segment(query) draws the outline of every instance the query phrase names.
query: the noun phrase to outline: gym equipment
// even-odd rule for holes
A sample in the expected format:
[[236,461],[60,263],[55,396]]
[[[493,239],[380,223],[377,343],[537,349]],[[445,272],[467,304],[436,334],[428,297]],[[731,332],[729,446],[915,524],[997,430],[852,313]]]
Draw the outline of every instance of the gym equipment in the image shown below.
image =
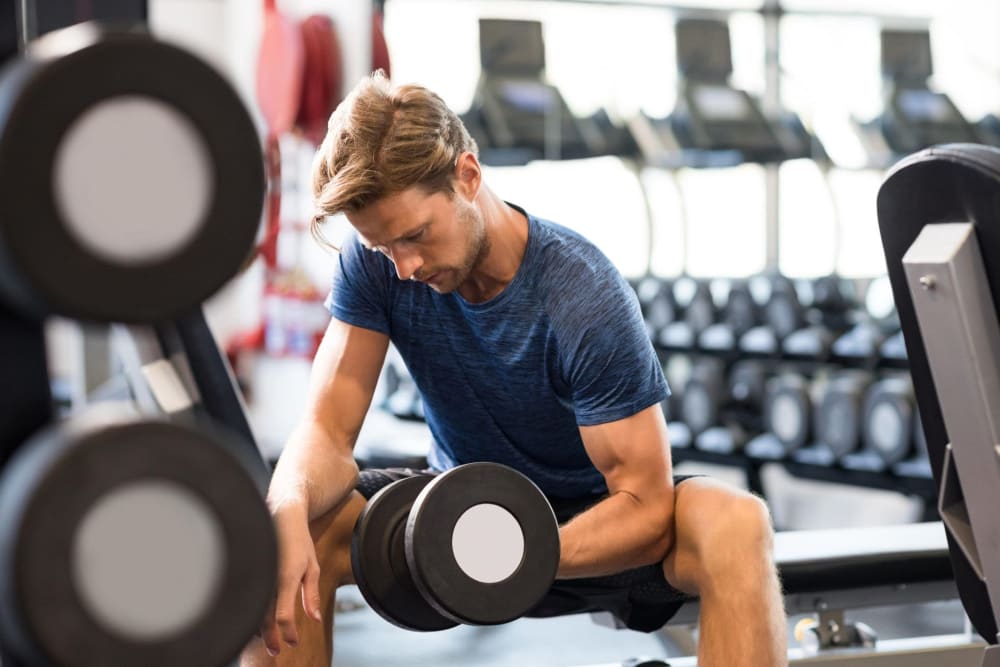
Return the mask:
[[997,621],[1000,616],[999,570],[992,536],[997,533],[996,490],[1000,485],[996,456],[996,434],[998,346],[997,311],[993,294],[1000,294],[995,267],[1000,226],[996,206],[1000,182],[1000,150],[983,146],[957,144],[929,148],[906,158],[892,169],[879,192],[877,205],[880,229],[890,278],[909,357],[909,362],[935,484],[939,485],[939,509],[948,533],[949,550],[961,601],[976,630],[990,645],[980,655],[981,665],[998,664]]
[[820,277],[811,281],[804,280],[796,282],[796,292],[801,305],[807,310],[803,315],[806,325],[790,334],[783,340],[782,349],[787,356],[804,360],[825,361],[831,356],[833,344],[837,337],[852,325],[851,314],[856,305],[851,283],[835,275]]
[[470,463],[452,469],[430,479],[410,478],[389,485],[374,495],[358,519],[352,543],[352,564],[361,592],[379,614],[400,627],[426,631],[444,629],[458,623],[485,625],[504,623],[524,615],[541,600],[553,583],[560,558],[558,524],[547,500],[529,479],[508,467],[490,463]]
[[881,67],[885,90],[885,104],[883,112],[877,121],[887,145],[896,155],[905,155],[936,144],[955,142],[979,142],[975,126],[964,117],[946,93],[930,90],[927,82],[933,75],[933,62],[929,30],[883,29],[880,34],[881,52]]
[[415,476],[399,480],[383,488],[368,501],[356,523],[351,548],[352,569],[357,586],[370,607],[388,621],[402,628],[417,631],[435,631],[455,627],[458,623],[439,614],[422,596],[413,581],[405,556],[405,529],[408,516],[414,500],[433,477],[427,476]]
[[[732,454],[741,450],[750,438],[763,430],[761,417],[769,368],[765,361],[749,359],[733,363],[728,370],[724,392],[720,395],[711,393],[701,400],[715,400],[714,410],[716,418],[714,423],[696,436],[694,443],[698,449],[724,454]],[[695,392],[704,390],[696,383]]]
[[678,318],[660,330],[658,342],[663,347],[669,350],[690,350],[695,347],[699,335],[716,320],[717,311],[708,281],[696,279],[688,276],[682,276],[673,281],[673,297],[680,314]]
[[892,466],[907,459],[913,452],[915,442],[913,433],[915,409],[912,382],[907,375],[886,377],[873,384],[869,389],[865,398],[862,422],[862,437],[866,450],[878,456],[883,467]]
[[740,338],[738,346],[742,352],[755,355],[774,356],[780,353],[782,340],[804,325],[804,310],[797,295],[795,286],[790,279],[779,274],[753,276],[748,283],[749,291],[754,301],[762,312],[763,323],[749,329]]
[[694,361],[689,378],[682,391],[680,417],[689,429],[693,437],[697,438],[701,433],[718,423],[720,406],[725,390],[725,364],[723,360],[713,357],[703,357]]
[[745,453],[752,458],[774,460],[784,459],[810,444],[812,438],[815,407],[817,401],[812,381],[804,375],[785,370],[767,381],[763,412],[765,432],[752,439],[745,447]]
[[710,282],[709,287],[721,320],[704,329],[698,337],[698,347],[715,352],[730,352],[735,350],[739,339],[758,323],[758,310],[747,281],[741,280],[717,279]]
[[659,340],[660,332],[676,319],[677,308],[673,298],[672,281],[654,276],[646,276],[638,281],[635,285],[635,289],[642,313],[644,321],[651,340],[655,341]]
[[729,24],[724,20],[689,17],[677,18],[675,26],[676,58],[680,82],[677,104],[665,123],[655,123],[654,128],[661,136],[667,131],[670,136],[662,143],[681,147],[682,163],[691,166],[721,166],[743,162],[771,162],[812,155],[815,142],[795,115],[785,112],[773,120],[765,116],[758,101],[744,90],[733,87],[729,81],[732,70]]
[[[200,303],[235,274],[252,249],[263,202],[263,172],[256,128],[234,90],[206,63],[139,30],[118,30],[85,24],[36,39],[27,55],[7,65],[0,83],[0,160],[4,213],[0,222],[0,350],[9,379],[0,389],[0,650],[5,667],[60,665],[221,665],[233,660],[257,628],[274,591],[278,547],[264,500],[268,471],[254,443],[238,394],[200,311]],[[147,400],[90,405],[57,421],[52,409],[43,325],[47,315],[81,318],[97,323],[124,322],[142,329],[160,363],[139,368],[130,380],[145,380]]]
[[124,665],[222,664],[233,658],[257,626],[272,593],[277,560],[270,515],[262,501],[267,477],[234,474],[236,470],[256,469],[242,447],[204,425],[197,429],[136,416],[130,410],[107,404],[42,431],[20,448],[0,477],[0,546],[0,630],[5,646],[33,664],[93,665],[96,661]]
[[479,23],[479,37],[481,72],[470,109],[462,116],[481,132],[480,147],[484,162],[490,164],[522,164],[533,159],[561,159],[589,156],[600,152],[601,138],[595,128],[581,123],[572,113],[557,87],[545,80],[545,48],[541,21],[480,18]]
[[[138,32],[104,32],[89,23],[40,37],[31,53],[11,64],[0,84],[0,96],[7,102],[0,111],[0,232],[8,255],[0,265],[0,292],[7,301],[38,317],[57,311],[73,318],[135,322],[171,319],[198,306],[238,271],[255,236],[262,197],[263,170],[254,126],[237,94],[216,71],[180,48],[152,40]],[[159,161],[145,163],[145,173],[134,168],[141,155],[163,155]],[[225,162],[225,169],[213,169],[211,162]]]
[[862,370],[850,369],[836,372],[818,386],[814,385],[818,395],[814,419],[815,445],[797,451],[793,456],[797,461],[822,465],[832,465],[837,462],[842,462],[847,455],[857,450],[861,442],[861,429],[863,402],[868,387],[872,380],[871,374]]

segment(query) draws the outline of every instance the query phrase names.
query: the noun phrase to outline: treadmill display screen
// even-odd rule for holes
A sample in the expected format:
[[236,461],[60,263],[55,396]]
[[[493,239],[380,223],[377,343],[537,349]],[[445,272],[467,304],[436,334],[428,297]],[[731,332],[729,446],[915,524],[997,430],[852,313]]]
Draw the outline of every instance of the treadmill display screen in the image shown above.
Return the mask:
[[541,82],[526,80],[511,80],[501,82],[498,88],[503,101],[520,110],[535,113],[544,113],[556,106],[556,98],[551,87]]
[[695,87],[692,91],[694,103],[703,117],[712,121],[741,121],[751,115],[750,109],[742,92],[723,86],[714,86],[702,85]]
[[898,93],[898,106],[905,116],[917,120],[933,123],[947,123],[954,120],[954,110],[944,95],[927,90],[903,90]]

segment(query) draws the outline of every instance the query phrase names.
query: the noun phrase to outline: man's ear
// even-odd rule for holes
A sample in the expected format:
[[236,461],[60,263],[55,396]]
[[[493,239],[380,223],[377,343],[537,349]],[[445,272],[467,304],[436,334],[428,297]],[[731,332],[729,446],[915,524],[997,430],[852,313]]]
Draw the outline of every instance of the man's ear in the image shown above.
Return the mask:
[[474,153],[467,151],[460,154],[456,160],[455,175],[455,191],[469,202],[473,201],[477,196],[482,183],[482,169],[477,157]]

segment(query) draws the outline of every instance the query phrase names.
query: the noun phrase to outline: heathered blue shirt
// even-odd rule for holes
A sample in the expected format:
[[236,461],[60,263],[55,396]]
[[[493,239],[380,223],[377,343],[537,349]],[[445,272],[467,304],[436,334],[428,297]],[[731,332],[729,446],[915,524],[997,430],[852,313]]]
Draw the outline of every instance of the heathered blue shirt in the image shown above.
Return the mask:
[[529,233],[523,261],[511,283],[498,295],[485,303],[468,303],[457,291],[441,295],[419,282],[399,280],[388,257],[366,250],[355,236],[342,250],[328,303],[331,314],[343,322],[387,334],[402,356],[422,396],[426,420],[434,440],[429,457],[430,466],[441,470],[472,461],[492,461],[513,467],[532,479],[547,496],[558,498],[576,497],[606,491],[605,481],[588,458],[578,428],[626,418],[668,397],[669,389],[645,328],[635,294],[606,256],[582,236],[558,224],[528,215]]

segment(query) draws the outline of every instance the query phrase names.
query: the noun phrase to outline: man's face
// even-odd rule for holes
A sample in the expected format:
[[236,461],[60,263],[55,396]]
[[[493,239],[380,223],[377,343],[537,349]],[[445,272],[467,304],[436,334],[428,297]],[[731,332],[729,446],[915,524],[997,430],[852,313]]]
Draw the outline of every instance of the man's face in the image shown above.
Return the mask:
[[488,242],[483,218],[478,209],[459,194],[437,193],[429,195],[420,188],[412,188],[384,198],[347,217],[366,247],[384,254],[392,261],[400,279],[422,281],[439,293],[447,293],[458,289],[487,252]]

